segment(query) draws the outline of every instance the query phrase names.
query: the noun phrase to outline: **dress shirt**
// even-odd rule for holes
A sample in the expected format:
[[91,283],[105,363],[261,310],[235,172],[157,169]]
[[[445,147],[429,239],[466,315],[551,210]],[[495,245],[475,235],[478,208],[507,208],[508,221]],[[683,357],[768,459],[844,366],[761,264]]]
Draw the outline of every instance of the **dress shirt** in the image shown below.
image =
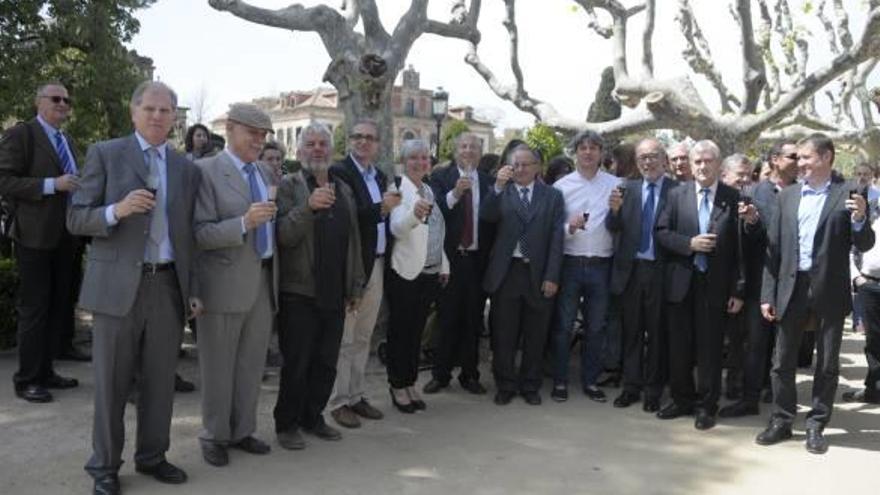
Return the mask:
[[[271,258],[274,253],[274,220],[267,222],[269,228],[267,229],[267,249],[261,254],[261,258],[266,259]],[[232,160],[242,177],[246,185],[250,184],[248,174],[243,167],[247,164],[236,155],[227,147],[225,151]],[[264,202],[268,200],[268,190],[266,185],[263,181],[259,166],[254,162],[255,171],[255,175],[260,195],[260,201]],[[244,216],[242,216],[242,233],[245,234],[246,230]]]
[[[352,161],[356,166],[367,187],[374,204],[382,202],[382,194],[377,180],[376,179],[377,174],[375,168],[372,164],[366,168],[362,166],[354,156],[350,155]],[[377,234],[376,256],[384,255],[387,243],[386,234],[386,222],[384,219],[377,223]]]
[[[712,185],[708,187],[709,191],[708,196],[708,201],[710,209],[710,215],[712,210],[714,206],[714,201],[716,194],[718,186],[718,181],[716,180]],[[695,187],[695,194],[697,211],[699,212],[700,207],[703,200],[702,195],[702,190],[705,188],[695,181],[694,183]]]
[[[465,177],[470,178],[472,184],[471,191],[472,206],[474,214],[473,229],[473,243],[469,246],[463,246],[467,251],[474,251],[478,250],[478,235],[479,213],[480,190],[478,174],[475,168],[465,172],[460,166],[458,168],[460,178]],[[454,196],[454,189],[448,192],[446,196],[447,208],[451,210],[455,207],[459,199]]]
[[[55,135],[61,131],[55,128],[38,115],[37,120],[45,132],[53,149],[56,149],[55,143],[56,143]],[[49,178],[45,178],[43,182],[43,195],[51,195],[55,194],[55,180],[54,176]],[[74,169],[78,169],[74,156],[69,146],[66,136],[62,132],[62,141],[64,146],[71,161],[71,164]]]
[[[534,181],[533,181],[525,186],[521,186],[515,183],[512,183],[515,189],[517,200],[519,203],[522,199],[522,193],[521,191],[524,187],[527,191],[526,196],[528,199],[531,208],[531,203],[533,195],[534,185]],[[520,245],[519,240],[516,245],[513,253],[513,257],[518,258],[524,258]],[[496,190],[497,193],[497,187]]]
[[830,180],[815,190],[806,181],[802,184],[801,197],[798,209],[798,239],[799,245],[798,271],[808,271],[812,266],[812,256],[815,234],[820,216],[826,200],[830,184]]
[[[875,243],[871,249],[861,254],[861,269],[853,272],[856,276],[859,273],[875,278],[880,278],[880,243]],[[880,216],[877,216],[872,222],[871,226],[876,234],[880,236]],[[876,207],[876,202],[872,205]]]
[[[658,213],[658,206],[660,197],[660,193],[664,180],[664,176],[662,176],[652,183],[655,184],[654,191],[654,205],[653,203],[654,220],[656,220]],[[653,235],[651,235],[649,239],[649,248],[643,252],[639,252],[635,255],[637,259],[651,260],[651,261],[655,260],[655,255]],[[649,195],[649,185],[651,182],[643,179],[641,189],[641,196],[642,200],[641,205],[643,211]]]
[[[617,185],[621,183],[621,179],[602,170],[598,170],[595,176],[591,179],[586,178],[576,170],[556,181],[553,186],[562,193],[565,202],[566,216],[564,251],[565,255],[599,257],[611,257],[614,251],[613,238],[605,225],[605,219],[609,211],[608,202],[611,193]],[[568,218],[584,212],[589,213],[589,219],[584,229],[575,231],[572,235],[568,226]]]

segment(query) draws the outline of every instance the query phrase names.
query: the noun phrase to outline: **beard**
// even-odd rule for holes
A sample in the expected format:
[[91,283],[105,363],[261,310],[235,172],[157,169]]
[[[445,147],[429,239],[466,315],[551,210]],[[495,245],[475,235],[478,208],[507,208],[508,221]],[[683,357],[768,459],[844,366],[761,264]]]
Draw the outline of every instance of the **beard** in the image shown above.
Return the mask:
[[312,161],[303,161],[303,167],[315,174],[325,173],[329,170],[330,166],[330,160],[314,160]]

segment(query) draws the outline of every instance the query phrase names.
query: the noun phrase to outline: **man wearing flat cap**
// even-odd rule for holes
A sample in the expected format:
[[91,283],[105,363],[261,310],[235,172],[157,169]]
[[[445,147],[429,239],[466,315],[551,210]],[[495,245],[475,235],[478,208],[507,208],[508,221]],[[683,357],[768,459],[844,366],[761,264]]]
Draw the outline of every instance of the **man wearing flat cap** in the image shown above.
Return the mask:
[[228,449],[232,448],[252,454],[267,454],[270,450],[269,445],[255,437],[258,396],[273,316],[277,306],[277,261],[274,238],[274,216],[277,210],[274,202],[275,174],[257,162],[267,134],[272,131],[271,119],[253,104],[233,104],[228,112],[226,128],[227,147],[224,152],[197,162],[204,176],[197,197],[193,220],[196,243],[201,252],[197,274],[205,313],[198,320],[199,336],[198,343],[202,382],[202,405],[203,429],[200,438],[203,457],[210,465],[223,466],[229,463]]

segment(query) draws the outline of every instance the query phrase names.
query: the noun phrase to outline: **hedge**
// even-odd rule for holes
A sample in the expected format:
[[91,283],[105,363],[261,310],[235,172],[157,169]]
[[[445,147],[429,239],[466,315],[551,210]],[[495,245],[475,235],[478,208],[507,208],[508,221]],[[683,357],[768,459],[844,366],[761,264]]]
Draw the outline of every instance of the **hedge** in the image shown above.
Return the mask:
[[17,319],[15,307],[15,301],[18,278],[15,261],[13,258],[5,258],[0,258],[0,349],[6,349],[14,347],[16,342],[16,325]]

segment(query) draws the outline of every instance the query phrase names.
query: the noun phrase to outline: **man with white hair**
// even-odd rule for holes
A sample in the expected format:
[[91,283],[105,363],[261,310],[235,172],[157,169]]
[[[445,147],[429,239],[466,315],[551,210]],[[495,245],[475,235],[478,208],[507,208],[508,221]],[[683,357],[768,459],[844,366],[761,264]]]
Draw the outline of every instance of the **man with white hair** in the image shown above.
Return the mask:
[[682,182],[693,180],[693,176],[689,159],[690,147],[684,140],[671,146],[667,149],[668,161],[670,169],[669,172],[671,177],[677,181]]

